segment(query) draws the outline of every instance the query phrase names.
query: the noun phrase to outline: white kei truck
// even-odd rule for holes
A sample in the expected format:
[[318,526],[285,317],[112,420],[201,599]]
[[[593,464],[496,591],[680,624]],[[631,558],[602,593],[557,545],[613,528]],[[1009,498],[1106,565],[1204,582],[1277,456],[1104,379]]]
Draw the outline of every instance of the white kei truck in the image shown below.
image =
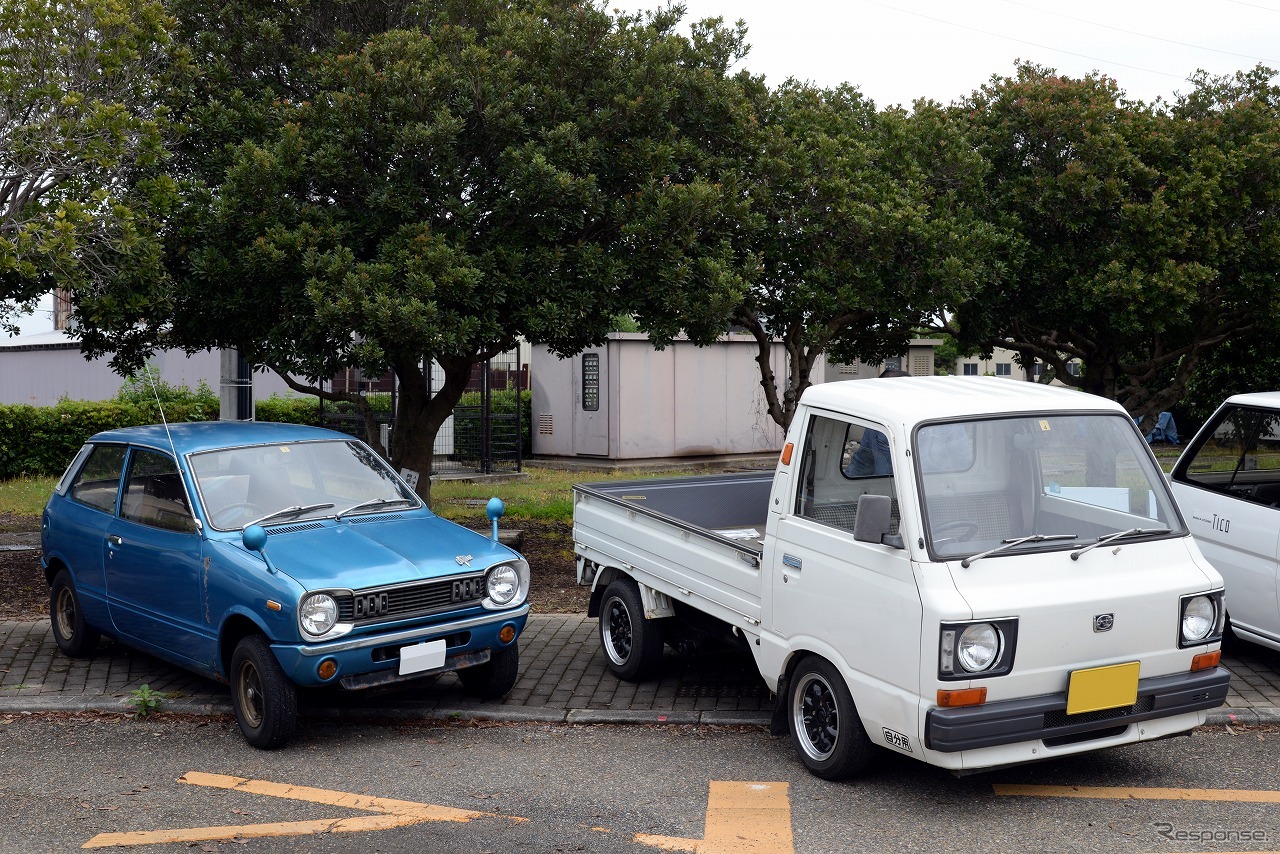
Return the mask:
[[960,774],[1187,733],[1226,699],[1230,673],[1219,664],[1225,609],[1222,578],[1198,551],[1148,445],[1121,405],[1085,393],[1020,381],[979,377],[899,377],[822,384],[804,392],[775,471],[574,485],[574,536],[579,584],[592,586],[590,606],[609,668],[623,680],[642,680],[660,667],[665,643],[684,645],[703,634],[723,629],[745,642],[776,702],[772,731],[791,734],[800,761],[819,778],[840,779],[860,773],[880,746]]

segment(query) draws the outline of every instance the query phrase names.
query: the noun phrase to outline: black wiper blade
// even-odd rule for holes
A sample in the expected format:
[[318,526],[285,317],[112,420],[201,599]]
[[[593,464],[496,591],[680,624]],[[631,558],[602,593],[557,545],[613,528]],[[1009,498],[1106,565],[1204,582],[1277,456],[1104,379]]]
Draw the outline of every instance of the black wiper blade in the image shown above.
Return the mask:
[[1133,536],[1163,534],[1170,533],[1171,529],[1163,528],[1143,528],[1139,527],[1116,532],[1099,538],[1094,542],[1077,550],[1072,552],[1070,556],[1072,560],[1078,560],[1081,555],[1099,546],[1105,545],[1120,539]]
[[285,516],[296,515],[321,509],[325,509],[335,506],[331,503],[319,503],[308,505],[296,505],[284,508],[265,515],[248,523],[244,527],[246,528],[252,525],[261,524],[269,520]]
[[405,505],[414,503],[412,500],[404,498],[391,499],[383,498],[376,498],[357,503],[343,510],[336,514],[335,519],[340,519],[344,516],[357,510],[370,507],[378,507],[388,505]]
[[1013,548],[1022,544],[1055,540],[1063,540],[1076,539],[1076,534],[1033,534],[1027,536],[1002,540],[1001,545],[989,550],[966,558],[961,561],[961,566],[966,569],[975,561]]

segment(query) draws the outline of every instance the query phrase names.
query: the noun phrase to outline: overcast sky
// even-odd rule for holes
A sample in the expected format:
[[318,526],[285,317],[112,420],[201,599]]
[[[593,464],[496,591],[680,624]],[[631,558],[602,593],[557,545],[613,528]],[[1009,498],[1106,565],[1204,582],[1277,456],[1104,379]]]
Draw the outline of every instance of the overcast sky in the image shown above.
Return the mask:
[[[751,52],[741,65],[774,86],[793,76],[825,87],[851,82],[879,106],[906,105],[923,96],[945,104],[964,97],[996,74],[1011,75],[1016,58],[1032,61],[1076,78],[1097,70],[1115,78],[1130,98],[1148,101],[1190,90],[1186,78],[1198,69],[1226,75],[1261,63],[1280,71],[1280,0],[1073,0],[802,0],[685,0],[688,20],[716,17],[746,21]],[[45,300],[39,313],[24,320],[24,333],[51,330],[51,301]],[[627,0],[616,5],[630,11],[655,8],[660,4]]]
[[[968,95],[995,74],[1011,75],[1016,59],[1029,60],[1075,78],[1096,70],[1115,78],[1130,97],[1148,101],[1190,89],[1185,79],[1199,68],[1222,75],[1263,64],[1280,71],[1280,0],[1072,0],[710,0],[684,0],[688,20],[715,17],[746,21],[751,52],[741,65],[776,86],[791,76],[827,87],[850,82],[882,107],[927,97],[945,104]],[[631,1],[621,5],[629,10],[655,8],[657,4]]]

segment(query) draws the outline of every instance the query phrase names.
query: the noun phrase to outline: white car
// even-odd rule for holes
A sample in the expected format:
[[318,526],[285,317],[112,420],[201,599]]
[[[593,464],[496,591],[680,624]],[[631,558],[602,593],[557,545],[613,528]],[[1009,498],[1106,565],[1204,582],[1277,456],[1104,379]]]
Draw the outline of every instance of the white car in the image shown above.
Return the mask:
[[1280,391],[1237,395],[1228,398],[1197,434],[1178,461],[1171,475],[1173,489],[1189,528],[1204,554],[1225,579],[1229,621],[1237,637],[1280,651],[1280,584],[1278,578],[1280,551]]

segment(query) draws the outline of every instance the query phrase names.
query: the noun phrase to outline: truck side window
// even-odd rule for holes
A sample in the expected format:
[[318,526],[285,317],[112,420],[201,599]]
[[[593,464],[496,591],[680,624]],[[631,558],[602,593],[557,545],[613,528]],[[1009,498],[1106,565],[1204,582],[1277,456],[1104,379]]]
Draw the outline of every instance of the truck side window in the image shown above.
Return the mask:
[[897,533],[898,519],[896,495],[888,440],[884,433],[871,427],[814,415],[810,419],[804,442],[795,512],[801,517],[852,532],[856,521],[858,497],[867,493],[887,495],[893,500],[892,533]]
[[1271,506],[1280,506],[1280,414],[1272,411],[1236,408],[1224,411],[1214,425],[1212,431],[1190,459],[1175,472],[1175,479],[1234,496],[1241,499]]

